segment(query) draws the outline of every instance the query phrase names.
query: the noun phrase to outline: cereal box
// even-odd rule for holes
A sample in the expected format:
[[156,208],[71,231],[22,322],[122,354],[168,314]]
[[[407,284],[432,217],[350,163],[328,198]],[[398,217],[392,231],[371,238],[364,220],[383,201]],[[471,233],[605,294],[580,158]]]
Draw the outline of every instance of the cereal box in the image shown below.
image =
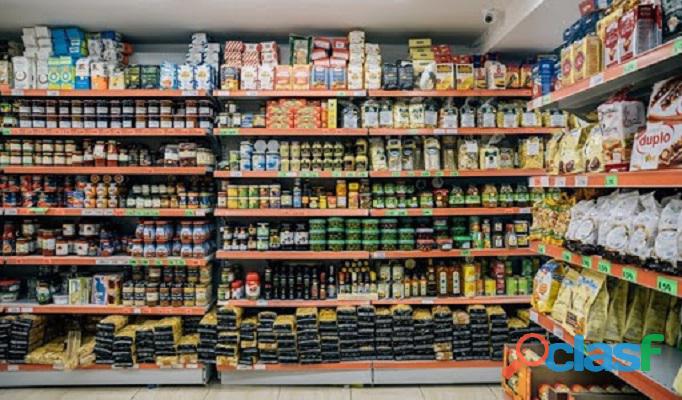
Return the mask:
[[475,81],[474,68],[473,64],[456,64],[456,90],[470,90],[474,89]]
[[292,70],[290,65],[277,65],[275,68],[275,90],[291,90],[292,80]]

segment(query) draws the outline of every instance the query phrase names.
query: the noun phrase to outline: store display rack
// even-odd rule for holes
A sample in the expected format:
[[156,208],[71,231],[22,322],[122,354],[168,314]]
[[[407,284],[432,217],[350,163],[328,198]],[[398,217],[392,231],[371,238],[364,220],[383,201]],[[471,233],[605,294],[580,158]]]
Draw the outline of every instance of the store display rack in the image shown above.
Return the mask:
[[[639,371],[628,372],[616,371],[611,371],[617,376],[625,382],[631,385],[648,397],[658,400],[681,400],[682,396],[676,394],[672,388],[672,384],[678,371],[682,365],[682,352],[668,346],[660,346],[661,354],[656,356],[656,362],[651,364],[651,370],[647,372]],[[530,319],[544,328],[558,338],[574,347],[574,339],[573,335],[546,315],[541,314],[534,310],[531,310]],[[623,363],[615,358],[614,361]]]
[[352,178],[366,178],[370,175],[365,171],[283,171],[215,171],[212,175],[216,178],[263,178],[267,179],[282,178],[305,178],[309,179]]
[[3,313],[12,314],[67,314],[100,315],[135,315],[158,316],[202,316],[212,307],[212,303],[206,306],[154,307],[140,306],[102,305],[59,305],[55,304],[41,305],[36,303],[22,302],[14,302],[12,303],[3,303],[0,309]]
[[98,257],[78,256],[44,256],[30,255],[28,256],[3,256],[0,259],[4,265],[73,265],[84,266],[107,265],[138,265],[145,266],[149,265],[166,266],[203,266],[208,264],[213,258],[213,256],[198,258],[166,257],[167,258],[149,258],[125,256]]
[[364,128],[328,128],[310,129],[288,128],[214,128],[213,133],[216,136],[261,136],[274,137],[278,136],[291,137],[308,137],[306,136],[317,137],[323,136],[330,137],[350,137],[365,136],[368,134],[368,130]]
[[236,260],[364,260],[375,259],[379,260],[390,259],[435,258],[487,257],[533,256],[537,254],[528,248],[516,248],[510,249],[503,248],[499,249],[464,249],[445,251],[440,250],[424,251],[419,250],[401,251],[377,251],[373,252],[363,251],[237,251],[217,250],[215,259]]
[[421,129],[381,128],[369,128],[369,136],[414,136],[463,135],[474,136],[497,135],[513,136],[518,135],[550,135],[560,131],[560,128],[529,127],[525,128],[427,128]]
[[14,208],[5,207],[0,209],[0,215],[11,216],[30,216],[34,217],[47,216],[77,216],[100,217],[203,217],[209,215],[214,211],[211,209],[184,209],[162,208],[146,208],[142,209],[136,208],[64,208],[42,207]]
[[682,38],[678,38],[646,52],[624,63],[610,67],[602,72],[544,96],[536,98],[528,103],[528,109],[558,108],[565,110],[593,109],[605,100],[617,90],[627,86],[637,89],[649,87],[654,83],[670,76],[672,72],[679,70],[682,66]]
[[404,171],[370,171],[368,175],[372,178],[416,178],[439,177],[468,177],[472,178],[476,177],[480,178],[503,177],[529,177],[545,171],[538,169],[501,169],[479,170],[445,170],[426,170]]
[[653,170],[651,171],[617,172],[586,174],[588,175],[571,175],[561,176],[551,175],[531,176],[529,180],[529,187],[536,187],[577,188],[583,187],[610,188],[677,188],[682,187],[682,170]]
[[27,364],[0,364],[0,387],[41,387],[54,386],[149,385],[201,385],[207,383],[211,373],[211,369],[201,364],[186,364],[167,366],[159,366],[155,364],[137,364],[130,368],[118,368],[108,365],[96,364],[71,370],[59,369],[55,368],[51,365]]
[[222,384],[281,385],[290,385],[377,384],[433,384],[494,383],[499,381],[502,363],[497,361],[361,361],[357,362],[345,362],[329,364],[307,365],[294,364],[290,365],[277,365],[258,364],[247,368],[224,366],[218,366],[217,370]]
[[376,217],[401,217],[408,216],[412,217],[429,216],[474,216],[497,215],[516,215],[531,214],[531,209],[527,207],[502,207],[496,208],[475,207],[471,208],[424,208],[402,209],[369,209],[369,215]]
[[511,207],[489,208],[478,207],[476,208],[420,208],[398,209],[349,209],[345,208],[327,209],[304,209],[215,209],[214,215],[220,217],[257,217],[261,218],[278,217],[294,218],[321,217],[364,217],[368,216],[379,217],[411,217],[434,216],[449,216],[522,215],[531,213],[530,208],[524,207]]
[[3,173],[8,174],[18,174],[25,175],[36,174],[59,175],[90,175],[94,174],[107,175],[181,175],[185,176],[198,175],[205,175],[209,170],[205,167],[126,167],[103,167],[87,166],[83,167],[77,166],[5,166],[1,168]]
[[530,304],[530,296],[501,296],[454,297],[420,297],[396,299],[366,300],[342,300],[338,299],[328,300],[247,300],[230,300],[222,302],[218,302],[218,305],[225,305],[249,308],[284,308],[307,307],[328,307],[351,306],[372,305],[383,306],[399,304],[418,305],[430,306],[433,305],[465,305],[476,304],[491,305],[514,304]]
[[207,130],[199,128],[0,128],[0,136],[22,136],[51,137],[55,136],[60,137],[203,137],[207,135]]
[[572,252],[560,246],[535,242],[531,243],[531,249],[541,255],[545,255],[572,265],[591,269],[607,275],[668,294],[677,297],[682,297],[682,278],[649,270],[633,265],[614,263],[599,256],[586,256]]
[[105,98],[130,97],[136,97],[141,98],[148,97],[152,98],[163,97],[207,97],[209,92],[202,90],[181,90],[159,89],[137,89],[105,90],[86,90],[78,89],[68,90],[62,89],[58,90],[42,89],[13,89],[5,88],[0,91],[1,96],[22,97],[101,97]]

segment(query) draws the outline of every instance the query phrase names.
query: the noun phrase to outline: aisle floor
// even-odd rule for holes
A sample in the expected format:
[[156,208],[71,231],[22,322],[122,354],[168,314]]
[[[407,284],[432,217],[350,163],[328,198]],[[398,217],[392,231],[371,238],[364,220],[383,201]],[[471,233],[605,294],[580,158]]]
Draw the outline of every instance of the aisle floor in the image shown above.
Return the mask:
[[50,388],[0,389],[0,400],[229,400],[233,399],[246,400],[409,400],[498,400],[502,399],[501,387],[494,385],[468,386],[402,386],[350,388],[342,387],[295,387],[283,386],[267,387],[245,386],[222,386],[215,383],[204,387],[166,387],[149,389],[137,387],[79,388]]

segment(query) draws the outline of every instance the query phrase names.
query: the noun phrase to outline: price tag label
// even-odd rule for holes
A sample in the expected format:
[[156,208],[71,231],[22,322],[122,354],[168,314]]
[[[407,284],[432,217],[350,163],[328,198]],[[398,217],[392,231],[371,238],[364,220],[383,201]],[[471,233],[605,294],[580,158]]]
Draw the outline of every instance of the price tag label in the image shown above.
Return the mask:
[[547,95],[542,96],[542,100],[541,101],[543,106],[551,103],[552,102],[551,98],[551,94],[547,94]]
[[603,73],[598,73],[600,74],[595,75],[590,78],[589,86],[592,87],[594,87],[600,85],[604,82],[604,77]]
[[605,187],[617,187],[618,185],[618,176],[616,175],[607,175],[605,179]]
[[408,211],[406,210],[388,210],[387,213],[388,216],[406,216],[408,215]]
[[623,71],[624,74],[628,74],[633,72],[637,70],[638,68],[637,60],[636,59],[629,62],[624,66]]
[[531,321],[537,324],[539,321],[538,314],[536,311],[532,310],[529,313],[529,317]]
[[12,89],[10,93],[11,93],[12,96],[23,96],[24,94],[24,90],[22,89]]
[[46,92],[46,96],[54,97],[56,96],[60,96],[60,94],[59,90],[49,90]]
[[402,174],[398,171],[392,171],[391,173],[391,177],[400,177],[401,175]]
[[429,177],[431,176],[431,172],[429,171],[422,171],[421,174],[422,177]]
[[554,181],[554,186],[560,188],[566,187],[566,178],[564,177],[556,177]]
[[22,310],[18,307],[8,307],[7,309],[6,307],[6,312],[12,314],[20,313],[21,311]]
[[467,250],[469,249],[465,250],[462,250],[461,252],[462,256],[466,257],[471,256],[471,250]]
[[441,135],[446,133],[446,130],[444,129],[433,129],[432,133],[435,135]]
[[588,183],[588,177],[583,175],[578,175],[580,176],[575,176],[574,180],[575,182],[575,187],[587,187]]
[[600,259],[598,263],[598,271],[604,274],[611,274],[611,263],[607,260]]
[[385,252],[375,252],[372,254],[372,258],[377,259],[385,259],[386,257]]
[[198,90],[185,90],[181,91],[181,96],[198,96],[199,93]]
[[543,244],[539,244],[538,247],[538,253],[543,254],[543,255],[546,254],[546,246]]
[[21,309],[20,307],[20,312],[23,313],[33,313],[33,308],[31,307],[22,307]]
[[566,250],[562,252],[562,257],[563,261],[567,262],[571,262],[572,258],[572,253],[569,251]]
[[638,275],[637,270],[632,268],[623,268],[622,271],[622,278],[627,281],[634,283],[637,283],[638,278],[637,280]]
[[86,216],[100,216],[104,215],[104,210],[100,209],[84,209],[81,211],[81,215]]
[[344,97],[348,95],[347,94],[345,91],[338,91],[337,93],[336,91],[336,96],[340,97]]
[[[198,216],[198,215],[199,210],[186,209],[183,213],[185,217],[189,217]],[[202,211],[202,217],[204,213]]]
[[163,266],[163,260],[158,258],[153,260],[155,266]]
[[241,177],[242,175],[241,171],[230,171],[229,176],[232,177]]
[[542,187],[549,187],[549,177],[547,176],[541,176],[540,178],[540,182],[539,186]]
[[256,303],[257,306],[262,307],[268,306],[268,302],[267,300],[259,299],[261,300],[257,300]]
[[148,266],[150,264],[150,260],[146,259],[141,259],[138,263],[144,266]]
[[247,91],[246,90],[245,95],[250,97],[257,96],[259,95],[258,91]]
[[252,369],[252,367],[247,365],[238,364],[236,367],[237,370],[248,370]]
[[521,207],[523,208],[519,208],[519,213],[522,214],[530,214],[531,212],[531,208],[529,207]]
[[198,369],[199,367],[199,365],[195,363],[190,363],[185,365],[185,368],[190,369]]
[[142,310],[141,309],[136,307],[137,308],[133,308],[132,311],[133,314],[141,314],[142,312]]
[[433,209],[428,208],[426,209],[422,209],[422,215],[425,216],[433,216]]
[[674,44],[673,45],[673,55],[677,55],[682,53],[682,38],[675,40]]
[[9,128],[1,128],[0,131],[0,135],[6,136],[11,135],[11,129]]
[[19,370],[19,365],[12,364],[8,364],[10,365],[7,365],[7,371],[12,372],[20,371]]
[[675,280],[664,277],[658,277],[657,282],[657,289],[662,292],[669,294],[673,296],[677,296],[678,290],[678,284]]
[[34,208],[29,208],[28,211],[31,214],[45,214],[48,212],[48,208],[42,207],[32,207]]
[[99,258],[95,260],[95,265],[111,265],[111,260],[108,258]]
[[582,256],[582,261],[581,263],[583,267],[592,269],[592,257],[590,256]]
[[137,259],[133,258],[131,258],[129,262],[131,266],[137,266],[138,262]]
[[554,335],[560,339],[564,339],[564,329],[558,326],[554,326],[552,331]]
[[433,305],[435,303],[434,299],[422,299],[422,301],[421,303],[425,305]]
[[219,130],[219,134],[223,136],[230,136],[239,135],[239,129],[237,128],[222,128]]
[[18,214],[18,210],[15,208],[5,208],[4,211],[4,215],[16,215]]

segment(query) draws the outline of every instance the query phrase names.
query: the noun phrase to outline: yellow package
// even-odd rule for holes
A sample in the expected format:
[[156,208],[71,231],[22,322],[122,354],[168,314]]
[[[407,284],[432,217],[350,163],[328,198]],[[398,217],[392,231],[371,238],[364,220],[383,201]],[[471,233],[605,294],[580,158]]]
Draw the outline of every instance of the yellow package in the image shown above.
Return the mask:
[[473,64],[456,64],[455,68],[456,70],[456,90],[470,90],[474,89],[475,83],[474,67]]
[[547,313],[551,312],[559,291],[561,284],[561,280],[564,274],[563,265],[551,259],[543,265],[538,271],[534,278],[533,285],[533,292],[531,300],[533,306],[538,312]]
[[543,126],[543,117],[542,113],[538,110],[526,110],[520,109],[522,110],[521,121],[521,127],[539,127]]
[[623,341],[623,336],[625,332],[625,326],[627,318],[627,302],[629,290],[629,285],[627,281],[618,279],[610,281],[608,286],[610,290],[609,291],[610,302],[608,310],[608,316],[604,340],[607,342],[619,343]]
[[573,291],[577,284],[578,279],[580,278],[580,274],[575,270],[569,267],[570,268],[566,268],[566,273],[563,279],[551,312],[551,316],[553,320],[562,325],[565,323],[567,311],[573,295]]
[[498,109],[496,117],[496,121],[497,127],[504,128],[517,128],[520,126],[521,118],[521,114],[520,109],[516,107],[515,103],[503,103],[498,105]]
[[665,334],[666,322],[672,297],[668,294],[657,291],[652,291],[645,316],[643,332],[643,337],[653,334]]
[[601,64],[602,56],[602,45],[600,39],[596,36],[590,35],[573,44],[573,57],[574,61],[573,66],[573,81],[576,82],[589,77],[598,73],[602,70]]
[[584,142],[589,128],[582,128],[580,129],[574,129],[564,133],[559,144],[558,157],[558,172],[561,174],[572,174],[584,172],[583,149]]
[[520,140],[519,149],[519,168],[540,169],[544,168],[544,148],[542,138],[538,137],[528,137],[528,138]]
[[604,156],[602,144],[602,137],[603,139],[601,128],[597,125],[593,125],[589,131],[583,148],[584,168],[584,172],[604,172]]
[[676,345],[678,337],[680,333],[680,313],[682,306],[682,302],[677,298],[672,298],[669,312],[667,318],[665,330],[666,345],[673,347]]
[[564,87],[572,85],[574,82],[573,66],[574,64],[574,45],[572,44],[565,47],[561,50],[560,60],[561,70],[561,83]]
[[542,126],[546,127],[563,128],[567,126],[567,113],[562,111],[558,109],[553,109],[542,112]]
[[545,149],[546,169],[549,174],[555,175],[559,173],[558,160],[559,148],[559,144],[563,136],[564,132],[560,132],[553,135],[547,143]]
[[638,344],[642,342],[644,319],[652,290],[636,285],[633,298],[629,306],[629,310],[623,339],[626,342]]
[[436,90],[450,90],[455,88],[454,73],[454,67],[452,63],[437,63],[436,66]]
[[604,335],[608,305],[608,293],[605,287],[606,276],[588,269],[584,269],[573,292],[573,296],[572,301],[566,315],[566,328],[570,331],[572,335],[584,335],[586,340],[597,341],[602,341]]

